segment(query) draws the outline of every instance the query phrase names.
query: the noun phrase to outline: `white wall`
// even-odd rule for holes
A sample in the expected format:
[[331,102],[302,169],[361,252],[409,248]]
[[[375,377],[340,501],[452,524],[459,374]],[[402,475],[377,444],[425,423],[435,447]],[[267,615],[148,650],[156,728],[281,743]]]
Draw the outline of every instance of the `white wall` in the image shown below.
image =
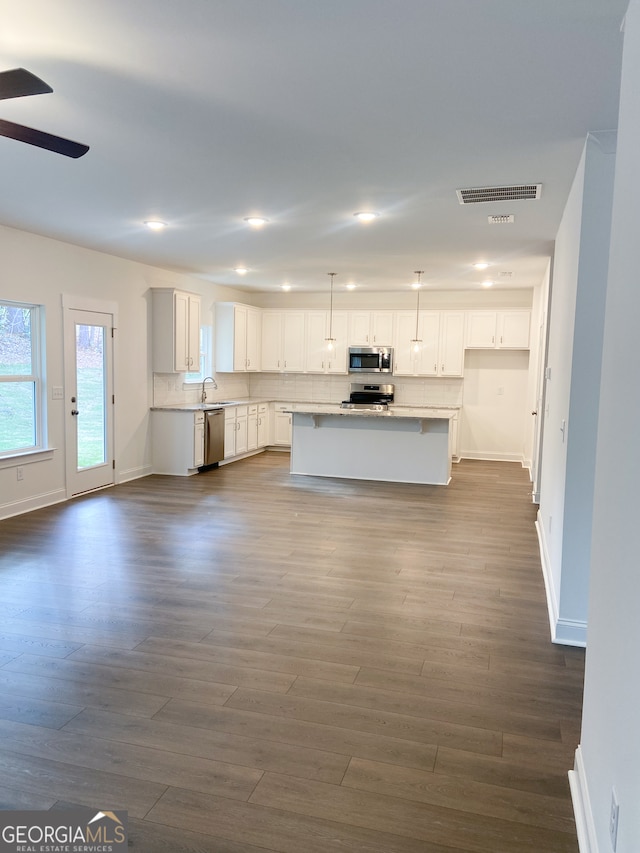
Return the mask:
[[529,468],[533,487],[533,501],[539,504],[539,468],[543,440],[544,399],[544,370],[546,363],[548,328],[548,311],[550,294],[551,258],[541,284],[534,289],[532,309],[530,351],[526,409],[525,414],[528,424],[525,428],[525,465]]
[[589,134],[557,235],[553,272],[548,358],[550,378],[547,382],[538,526],[549,606],[552,635],[557,642],[584,645],[586,640],[589,570],[589,546],[591,525],[600,368],[615,156],[612,134]]
[[[116,400],[115,439],[116,478],[119,482],[150,472],[149,413],[152,397],[150,317],[150,286],[176,286],[203,294],[203,316],[211,322],[214,301],[240,299],[240,293],[207,283],[192,277],[176,274],[17,230],[0,226],[1,285],[0,296],[5,299],[44,305],[46,314],[46,365],[48,386],[64,386],[61,294],[68,294],[117,303],[119,318],[115,351]],[[19,464],[24,468],[24,480],[17,482],[16,464],[4,460],[0,466],[0,518],[63,499],[66,495],[64,433],[65,401],[48,400],[47,415],[49,442],[55,449],[51,460]]]
[[608,826],[612,787],[616,790],[620,806],[617,853],[637,853],[640,849],[640,739],[638,735],[638,710],[640,706],[640,679],[638,651],[640,647],[640,525],[638,521],[638,483],[640,479],[640,447],[637,436],[640,419],[640,342],[637,329],[640,316],[640,288],[638,284],[638,201],[640,186],[640,0],[631,0],[625,27],[620,113],[604,335],[595,480],[593,530],[591,545],[591,585],[582,736],[573,781],[577,815],[586,839],[582,849],[594,853],[611,853]]
[[526,424],[525,415],[527,404],[529,357],[529,351],[487,350],[467,350],[465,355],[464,376],[463,407],[460,426],[459,453],[463,458],[480,458],[522,462],[525,457]]
[[[513,289],[507,288],[449,291],[431,290],[428,285],[421,290],[420,305],[421,310],[447,310],[521,308],[530,308],[533,300],[533,288]],[[347,291],[341,288],[339,280],[335,283],[333,310],[416,310],[416,293],[407,285],[398,284],[397,290],[385,292],[370,292],[358,289]],[[329,310],[329,284],[325,293],[304,293],[295,291],[271,293],[252,293],[251,303],[263,308],[282,310],[290,309]]]

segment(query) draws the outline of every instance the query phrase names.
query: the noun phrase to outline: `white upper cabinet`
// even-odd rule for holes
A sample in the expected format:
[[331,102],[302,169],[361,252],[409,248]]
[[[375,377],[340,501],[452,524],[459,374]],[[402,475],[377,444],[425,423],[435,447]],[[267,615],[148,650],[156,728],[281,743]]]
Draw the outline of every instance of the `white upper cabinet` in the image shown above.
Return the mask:
[[343,311],[334,312],[331,324],[331,334],[334,339],[333,349],[327,352],[326,367],[326,372],[337,374],[347,374],[348,370],[348,360],[347,356],[348,346],[348,313]]
[[428,376],[463,376],[463,346],[464,312],[449,312],[425,311],[419,313],[417,335],[416,341],[416,312],[397,312],[394,351],[394,374],[399,375]]
[[283,326],[283,336],[282,349],[284,365],[284,370],[295,372],[304,372],[305,318],[305,312],[299,311],[286,311]]
[[171,288],[152,288],[153,312],[153,371],[159,373],[188,372],[198,372],[200,368],[200,341],[201,301],[199,295]]
[[422,317],[419,317],[416,329],[416,312],[408,311],[396,312],[394,342],[394,375],[419,375],[420,371],[419,358],[419,348],[417,352],[414,342],[416,338],[424,340]]
[[495,348],[496,334],[496,323],[497,317],[496,312],[486,311],[468,311],[466,319],[466,339],[465,344],[467,348]]
[[530,345],[530,324],[531,320],[529,311],[515,310],[498,312],[497,325],[497,346],[500,348],[523,349],[528,349]]
[[467,311],[466,347],[492,349],[496,348],[529,349],[530,311],[518,309],[499,311]]
[[272,371],[303,372],[305,359],[305,311],[264,311],[262,315],[262,371]]
[[261,359],[261,343],[262,323],[261,310],[253,307],[247,307],[246,332],[246,355],[247,371],[259,371],[261,368],[260,357]]
[[[333,312],[330,322],[329,312],[323,311],[308,311],[306,315],[305,360],[305,372],[310,373],[347,373],[347,312]],[[333,339],[331,350],[327,339],[330,332]]]
[[392,346],[394,331],[394,311],[349,311],[348,346]]
[[281,369],[282,351],[282,340],[283,312],[275,311],[263,311],[262,318],[262,337],[261,362],[263,371],[277,371]]
[[220,372],[243,372],[260,370],[261,309],[236,303],[216,303],[216,370]]
[[307,311],[306,326],[305,371],[311,373],[324,373],[326,369],[327,343],[327,311]]
[[464,336],[465,316],[463,311],[443,311],[440,317],[440,326],[438,376],[459,377],[463,376],[464,358]]

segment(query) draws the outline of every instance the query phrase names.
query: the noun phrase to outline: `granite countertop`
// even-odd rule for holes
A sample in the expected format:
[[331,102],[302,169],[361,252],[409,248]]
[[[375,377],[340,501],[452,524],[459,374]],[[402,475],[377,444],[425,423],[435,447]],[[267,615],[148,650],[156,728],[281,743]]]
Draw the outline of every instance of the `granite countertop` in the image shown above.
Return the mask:
[[[319,402],[321,403],[283,401],[264,398],[246,398],[229,401],[209,401],[205,403],[192,403],[157,405],[151,407],[151,411],[167,411],[186,412],[209,411],[231,406],[260,404],[273,402],[287,407],[286,412],[303,412],[313,414],[329,413],[334,414],[359,414],[379,416],[412,417],[453,417],[462,407],[458,405],[436,404],[422,405],[400,404],[394,403],[387,412],[342,409],[339,403]],[[443,411],[442,415],[433,413],[437,411]],[[454,414],[444,414],[445,410]]]
[[405,406],[399,407],[393,406],[387,410],[344,409],[337,405],[298,403],[285,410],[293,414],[326,415],[336,415],[350,417],[371,417],[399,419],[403,418],[418,419],[426,418],[451,420],[457,414],[457,410],[452,407],[443,408],[431,407],[415,407]]
[[151,411],[170,411],[185,412],[208,411],[219,409],[223,409],[231,406],[259,404],[271,402],[267,399],[261,399],[254,398],[250,399],[243,399],[228,401],[209,401],[205,403],[193,403],[175,404],[157,405],[150,407]]

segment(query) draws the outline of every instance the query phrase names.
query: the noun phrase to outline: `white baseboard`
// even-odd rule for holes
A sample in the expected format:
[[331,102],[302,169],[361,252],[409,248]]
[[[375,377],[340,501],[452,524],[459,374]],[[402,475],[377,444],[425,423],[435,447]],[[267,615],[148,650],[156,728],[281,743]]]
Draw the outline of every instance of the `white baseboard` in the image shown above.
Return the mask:
[[590,801],[584,764],[580,745],[578,746],[575,756],[574,770],[568,773],[580,853],[599,853],[594,821]]
[[257,455],[264,452],[268,448],[263,447],[257,449],[246,452],[242,454],[224,459],[219,462],[219,466],[221,467],[231,463]]
[[67,501],[66,490],[62,489],[58,489],[47,493],[44,493],[28,499],[11,502],[0,507],[0,519],[6,519],[62,502]]
[[522,453],[500,453],[491,451],[481,452],[462,450],[459,454],[460,459],[472,459],[486,461],[500,461],[517,462],[524,466],[524,459]]
[[543,577],[545,586],[551,637],[553,643],[586,648],[587,624],[585,620],[572,620],[561,618],[559,614],[559,609],[554,586],[544,528],[539,510],[535,524],[538,538]]
[[120,471],[118,475],[117,483],[123,483],[151,475],[153,472],[151,464],[146,465]]

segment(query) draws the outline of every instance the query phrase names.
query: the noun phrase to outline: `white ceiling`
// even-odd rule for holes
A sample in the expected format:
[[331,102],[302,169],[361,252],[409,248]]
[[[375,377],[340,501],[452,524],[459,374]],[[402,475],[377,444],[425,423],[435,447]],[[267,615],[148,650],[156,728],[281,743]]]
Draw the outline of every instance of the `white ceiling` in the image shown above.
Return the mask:
[[[488,274],[498,286],[529,287],[540,282],[587,133],[616,128],[622,35],[620,29],[627,0],[91,0],[23,0],[3,4],[0,32],[0,70],[23,66],[50,83],[55,93],[0,102],[0,117],[89,144],[89,154],[77,161],[0,137],[0,223],[252,291],[276,291],[287,281],[294,290],[327,290],[328,271],[337,272],[336,288],[352,281],[364,288],[384,291],[406,287],[420,268],[429,287],[445,289],[476,288]],[[457,188],[542,182],[542,199],[461,206],[455,194]],[[368,226],[355,221],[353,212],[373,208],[381,215]],[[257,212],[271,220],[261,230],[250,229],[243,218]],[[487,225],[488,214],[514,213],[513,225]],[[150,233],[141,223],[155,217],[169,223],[163,233]],[[492,262],[489,271],[480,274],[469,265],[480,258]],[[241,264],[251,269],[243,279],[232,270]]]

